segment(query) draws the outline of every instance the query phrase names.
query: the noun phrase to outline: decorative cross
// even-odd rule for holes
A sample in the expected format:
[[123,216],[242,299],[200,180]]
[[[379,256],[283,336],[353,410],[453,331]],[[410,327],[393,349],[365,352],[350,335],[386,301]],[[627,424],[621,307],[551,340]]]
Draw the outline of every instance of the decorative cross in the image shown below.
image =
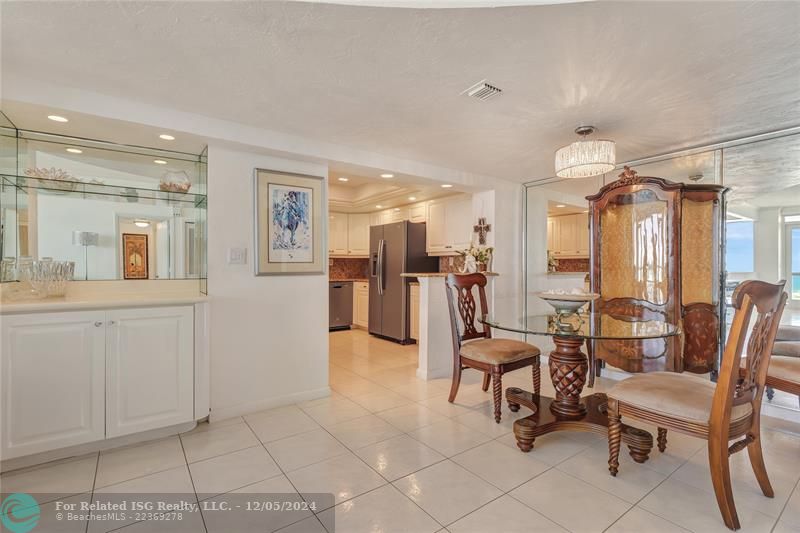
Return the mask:
[[478,219],[478,224],[473,226],[473,231],[478,234],[479,240],[479,245],[486,245],[486,237],[488,232],[491,231],[491,224],[487,224],[485,216]]

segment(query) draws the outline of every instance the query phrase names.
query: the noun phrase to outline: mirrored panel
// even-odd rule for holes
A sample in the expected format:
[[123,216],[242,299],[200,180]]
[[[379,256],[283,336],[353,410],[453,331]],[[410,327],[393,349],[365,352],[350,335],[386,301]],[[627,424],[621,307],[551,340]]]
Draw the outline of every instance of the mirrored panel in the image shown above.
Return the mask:
[[[5,170],[2,180],[0,215],[2,226],[0,247],[4,258],[39,259],[47,258],[75,262],[75,280],[204,278],[206,274],[206,201],[207,165],[205,156],[162,151],[38,133],[19,131],[3,147]],[[9,168],[13,159],[16,169]]]

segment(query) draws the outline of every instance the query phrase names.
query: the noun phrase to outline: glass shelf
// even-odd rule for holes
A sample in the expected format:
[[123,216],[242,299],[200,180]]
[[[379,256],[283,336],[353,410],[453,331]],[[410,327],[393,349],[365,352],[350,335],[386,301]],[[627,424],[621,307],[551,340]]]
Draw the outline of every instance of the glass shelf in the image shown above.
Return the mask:
[[115,198],[120,202],[149,204],[151,205],[164,204],[187,205],[205,208],[206,200],[206,194],[184,193],[178,193],[151,189],[71,181],[60,181],[42,178],[2,175],[3,192],[8,192],[7,188],[16,188],[18,192],[27,193],[34,192],[87,199],[102,199],[108,201]]

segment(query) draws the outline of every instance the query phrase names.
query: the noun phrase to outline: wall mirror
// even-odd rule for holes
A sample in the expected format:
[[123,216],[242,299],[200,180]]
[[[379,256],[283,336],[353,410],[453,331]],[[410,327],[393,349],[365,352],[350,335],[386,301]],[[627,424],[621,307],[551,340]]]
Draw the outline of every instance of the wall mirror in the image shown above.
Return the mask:
[[0,166],[3,174],[0,195],[0,246],[3,258],[52,258],[57,261],[74,261],[76,280],[159,279],[204,278],[206,269],[206,156],[128,146],[25,131],[4,127],[0,152]]

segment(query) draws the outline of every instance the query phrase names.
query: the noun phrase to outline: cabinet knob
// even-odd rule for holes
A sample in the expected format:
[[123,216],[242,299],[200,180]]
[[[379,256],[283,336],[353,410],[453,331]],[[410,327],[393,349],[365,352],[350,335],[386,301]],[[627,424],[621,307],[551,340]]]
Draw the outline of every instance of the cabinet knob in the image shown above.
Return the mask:
[[111,322],[110,320],[108,324],[112,326],[116,324],[116,322],[112,320]]
[[96,321],[95,323],[94,321],[94,326],[97,327],[101,327],[103,324],[103,322],[101,321]]

